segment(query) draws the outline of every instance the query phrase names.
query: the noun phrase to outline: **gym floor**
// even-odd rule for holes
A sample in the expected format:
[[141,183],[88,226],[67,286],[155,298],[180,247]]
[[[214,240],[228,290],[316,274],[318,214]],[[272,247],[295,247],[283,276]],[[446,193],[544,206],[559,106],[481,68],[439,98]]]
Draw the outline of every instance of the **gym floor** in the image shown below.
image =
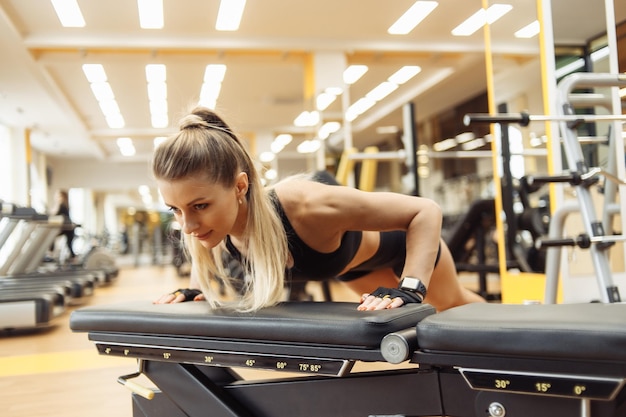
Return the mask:
[[[98,417],[103,416],[132,417],[130,392],[115,381],[119,376],[135,372],[137,367],[135,359],[116,358],[99,356],[93,344],[84,333],[73,333],[69,328],[69,318],[72,310],[82,306],[70,306],[67,311],[53,322],[51,327],[35,332],[0,336],[0,408],[3,417]],[[83,305],[92,305],[151,300],[164,293],[186,285],[188,280],[179,277],[172,266],[156,266],[140,264],[137,268],[130,259],[121,258],[118,263],[120,270],[117,280],[110,285],[97,288]],[[335,301],[354,300],[354,296],[337,284],[333,284],[331,291]],[[317,301],[322,299],[321,288],[312,284],[308,289]],[[470,289],[475,287],[476,279],[474,275],[460,278]],[[150,387],[150,382],[140,377],[137,381]],[[255,376],[243,375],[247,378]]]

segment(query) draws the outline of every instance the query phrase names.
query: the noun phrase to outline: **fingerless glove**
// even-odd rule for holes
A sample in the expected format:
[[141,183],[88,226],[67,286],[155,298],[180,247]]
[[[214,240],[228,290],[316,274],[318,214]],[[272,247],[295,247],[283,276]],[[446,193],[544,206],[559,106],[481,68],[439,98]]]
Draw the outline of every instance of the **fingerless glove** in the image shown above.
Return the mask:
[[382,287],[378,287],[375,291],[370,294],[370,295],[383,298],[387,297],[392,298],[399,298],[403,300],[404,304],[415,303],[422,303],[422,299],[419,294],[413,292],[400,289]]
[[172,294],[176,296],[180,294],[181,294],[185,297],[183,301],[185,302],[188,301],[192,301],[194,300],[196,296],[200,295],[202,293],[200,290],[196,289],[185,288],[181,288],[172,293]]

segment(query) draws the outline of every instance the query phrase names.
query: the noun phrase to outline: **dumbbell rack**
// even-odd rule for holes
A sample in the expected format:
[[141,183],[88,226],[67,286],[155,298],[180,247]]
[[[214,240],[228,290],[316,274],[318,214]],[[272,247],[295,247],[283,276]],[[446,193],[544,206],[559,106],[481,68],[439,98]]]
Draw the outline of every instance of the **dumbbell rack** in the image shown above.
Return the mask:
[[[586,163],[577,133],[577,127],[582,123],[605,120],[610,121],[626,120],[624,115],[581,115],[575,115],[576,106],[606,106],[611,112],[610,98],[593,90],[599,87],[626,87],[626,76],[611,74],[577,73],[564,78],[559,84],[557,90],[558,109],[560,118],[559,125],[563,147],[570,172],[570,183],[574,188],[577,201],[565,201],[553,211],[548,238],[540,244],[547,247],[546,272],[545,303],[556,303],[562,252],[562,246],[578,246],[589,250],[600,295],[600,302],[620,302],[621,298],[610,267],[609,250],[616,242],[626,240],[625,235],[615,235],[610,232],[612,219],[615,214],[619,213],[620,205],[613,202],[618,185],[626,185],[618,176],[617,163],[624,163],[624,149],[617,146],[618,140],[616,129],[612,129],[609,139],[609,155],[607,169],[589,167]],[[563,238],[563,230],[566,216],[576,212],[580,213],[585,230],[576,238]],[[597,215],[590,188],[597,183],[600,176],[605,178],[604,200],[601,217]],[[573,93],[577,89],[589,89],[590,93]]]
[[[604,106],[612,110],[610,97],[593,91],[594,88],[626,86],[626,76],[613,74],[577,73],[566,77],[558,84],[557,103],[558,113],[554,116],[538,116],[526,114],[503,114],[491,115],[469,114],[463,119],[466,125],[476,122],[499,123],[504,127],[511,123],[516,123],[526,127],[531,121],[550,121],[559,123],[559,129],[569,171],[567,173],[542,177],[538,176],[526,179],[532,183],[568,183],[572,186],[577,200],[562,201],[553,212],[548,237],[537,242],[539,248],[547,248],[545,293],[544,302],[548,304],[556,303],[561,261],[561,254],[563,246],[577,246],[585,249],[589,249],[600,293],[600,301],[607,303],[621,302],[619,291],[613,280],[609,257],[609,249],[617,242],[626,241],[626,236],[610,234],[606,232],[615,214],[620,213],[620,205],[613,202],[618,186],[626,184],[618,175],[618,163],[624,163],[624,159],[618,160],[617,155],[624,156],[623,141],[619,140],[613,128],[613,140],[609,140],[610,148],[608,169],[588,167],[576,129],[583,123],[626,121],[626,115],[618,114],[599,115],[591,114],[575,114],[575,108],[582,107]],[[563,238],[565,219],[570,213],[581,213],[585,231],[575,238]],[[600,180],[603,176],[606,180],[605,194],[602,219],[597,216],[590,188]],[[591,93],[573,93],[577,89],[589,89]]]

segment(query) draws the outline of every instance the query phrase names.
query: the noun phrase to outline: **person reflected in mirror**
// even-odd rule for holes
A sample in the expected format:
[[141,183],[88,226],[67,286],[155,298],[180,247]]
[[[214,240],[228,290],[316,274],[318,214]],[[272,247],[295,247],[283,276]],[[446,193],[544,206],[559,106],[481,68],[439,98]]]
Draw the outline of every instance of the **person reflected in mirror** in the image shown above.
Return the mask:
[[62,217],[62,225],[58,236],[65,236],[65,243],[68,253],[68,257],[70,261],[73,261],[76,257],[73,247],[73,243],[75,238],[75,229],[76,225],[73,223],[70,215],[69,194],[67,190],[57,190],[55,194],[55,207],[53,210],[54,215]]

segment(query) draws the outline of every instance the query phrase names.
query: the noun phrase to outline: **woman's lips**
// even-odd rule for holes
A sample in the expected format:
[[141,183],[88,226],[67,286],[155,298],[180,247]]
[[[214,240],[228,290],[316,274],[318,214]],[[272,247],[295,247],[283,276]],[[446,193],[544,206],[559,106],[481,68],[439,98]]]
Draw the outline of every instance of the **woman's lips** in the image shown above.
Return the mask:
[[206,233],[201,235],[195,235],[196,239],[201,240],[207,240],[211,233],[210,231]]

